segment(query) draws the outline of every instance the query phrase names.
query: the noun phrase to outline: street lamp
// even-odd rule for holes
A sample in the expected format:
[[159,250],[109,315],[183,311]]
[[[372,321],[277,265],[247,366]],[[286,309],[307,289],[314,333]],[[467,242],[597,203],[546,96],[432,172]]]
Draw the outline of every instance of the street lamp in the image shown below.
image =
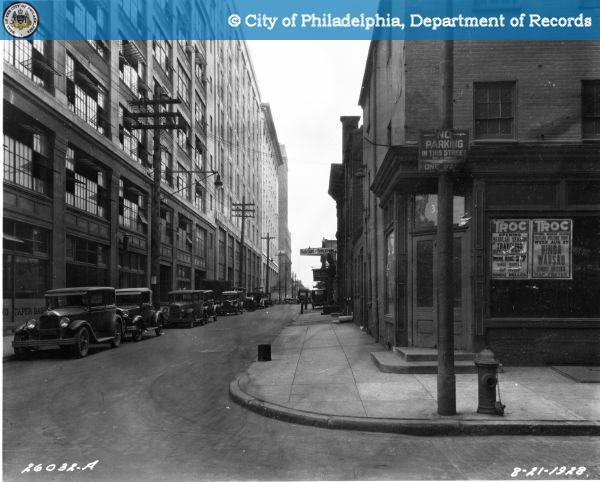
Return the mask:
[[[219,172],[215,170],[195,170],[189,171],[182,170],[178,171],[170,171],[170,174],[184,173],[189,174],[209,174],[203,179],[206,180],[209,176],[215,175],[214,186],[217,188],[221,188],[223,185]],[[176,194],[188,188],[187,185],[182,188],[176,191],[172,192],[172,194]],[[200,180],[195,180],[196,189],[198,190],[200,186]]]

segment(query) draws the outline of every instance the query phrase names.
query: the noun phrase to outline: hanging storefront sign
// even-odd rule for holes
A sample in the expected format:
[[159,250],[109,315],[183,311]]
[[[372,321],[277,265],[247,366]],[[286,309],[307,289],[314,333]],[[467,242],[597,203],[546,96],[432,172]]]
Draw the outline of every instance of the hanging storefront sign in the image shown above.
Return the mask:
[[519,219],[493,219],[491,222],[491,274],[492,278],[515,278],[520,279],[529,277],[529,242],[530,224],[529,220]]
[[532,278],[567,279],[572,279],[572,219],[533,219],[532,224]]
[[313,269],[313,281],[317,282],[320,281],[326,281],[329,279],[330,275],[330,270],[326,269]]
[[465,161],[469,145],[469,134],[467,130],[449,129],[443,129],[431,131],[422,131],[420,137],[418,171],[436,171],[460,166]]
[[305,249],[300,249],[300,255],[303,256],[325,256],[328,254],[335,254],[337,249],[333,248],[303,248]]

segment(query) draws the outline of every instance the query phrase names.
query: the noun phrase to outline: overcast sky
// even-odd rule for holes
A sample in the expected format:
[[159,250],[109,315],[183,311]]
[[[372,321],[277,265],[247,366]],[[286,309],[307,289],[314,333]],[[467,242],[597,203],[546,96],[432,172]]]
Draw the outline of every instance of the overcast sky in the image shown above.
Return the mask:
[[280,143],[286,146],[289,169],[289,227],[292,237],[292,269],[307,287],[312,287],[312,268],[319,265],[319,257],[299,257],[299,249],[309,247],[320,247],[322,238],[335,239],[337,224],[334,200],[327,194],[329,181],[330,163],[341,163],[341,124],[339,118],[343,115],[361,115],[361,109],[357,106],[369,41],[248,41],[262,101],[270,104]]

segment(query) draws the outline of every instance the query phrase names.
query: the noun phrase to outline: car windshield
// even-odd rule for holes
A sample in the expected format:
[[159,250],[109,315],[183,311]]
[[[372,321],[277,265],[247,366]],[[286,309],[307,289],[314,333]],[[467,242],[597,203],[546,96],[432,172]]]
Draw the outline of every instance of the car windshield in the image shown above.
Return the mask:
[[143,296],[143,294],[137,293],[129,293],[125,294],[117,294],[117,305],[137,305],[143,302],[147,302],[147,296]]
[[46,299],[46,304],[48,309],[54,309],[68,307],[83,307],[87,306],[87,295],[84,293],[80,293],[76,294],[63,295],[47,296]]
[[192,300],[192,294],[190,293],[175,293],[170,295],[170,298],[172,302],[191,302]]

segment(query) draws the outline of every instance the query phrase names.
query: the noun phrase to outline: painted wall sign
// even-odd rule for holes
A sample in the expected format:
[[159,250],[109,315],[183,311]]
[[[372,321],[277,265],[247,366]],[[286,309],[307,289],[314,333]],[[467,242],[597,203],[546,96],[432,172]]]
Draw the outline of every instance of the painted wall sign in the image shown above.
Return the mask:
[[456,167],[464,162],[466,158],[469,146],[469,134],[467,130],[449,129],[443,129],[431,131],[422,131],[420,136],[418,169],[421,171],[435,171],[446,168]]
[[572,279],[572,230],[573,224],[572,219],[533,219],[532,224],[532,278],[567,279]]
[[520,279],[529,277],[529,245],[530,221],[526,219],[491,219],[491,274],[492,278],[515,278]]

